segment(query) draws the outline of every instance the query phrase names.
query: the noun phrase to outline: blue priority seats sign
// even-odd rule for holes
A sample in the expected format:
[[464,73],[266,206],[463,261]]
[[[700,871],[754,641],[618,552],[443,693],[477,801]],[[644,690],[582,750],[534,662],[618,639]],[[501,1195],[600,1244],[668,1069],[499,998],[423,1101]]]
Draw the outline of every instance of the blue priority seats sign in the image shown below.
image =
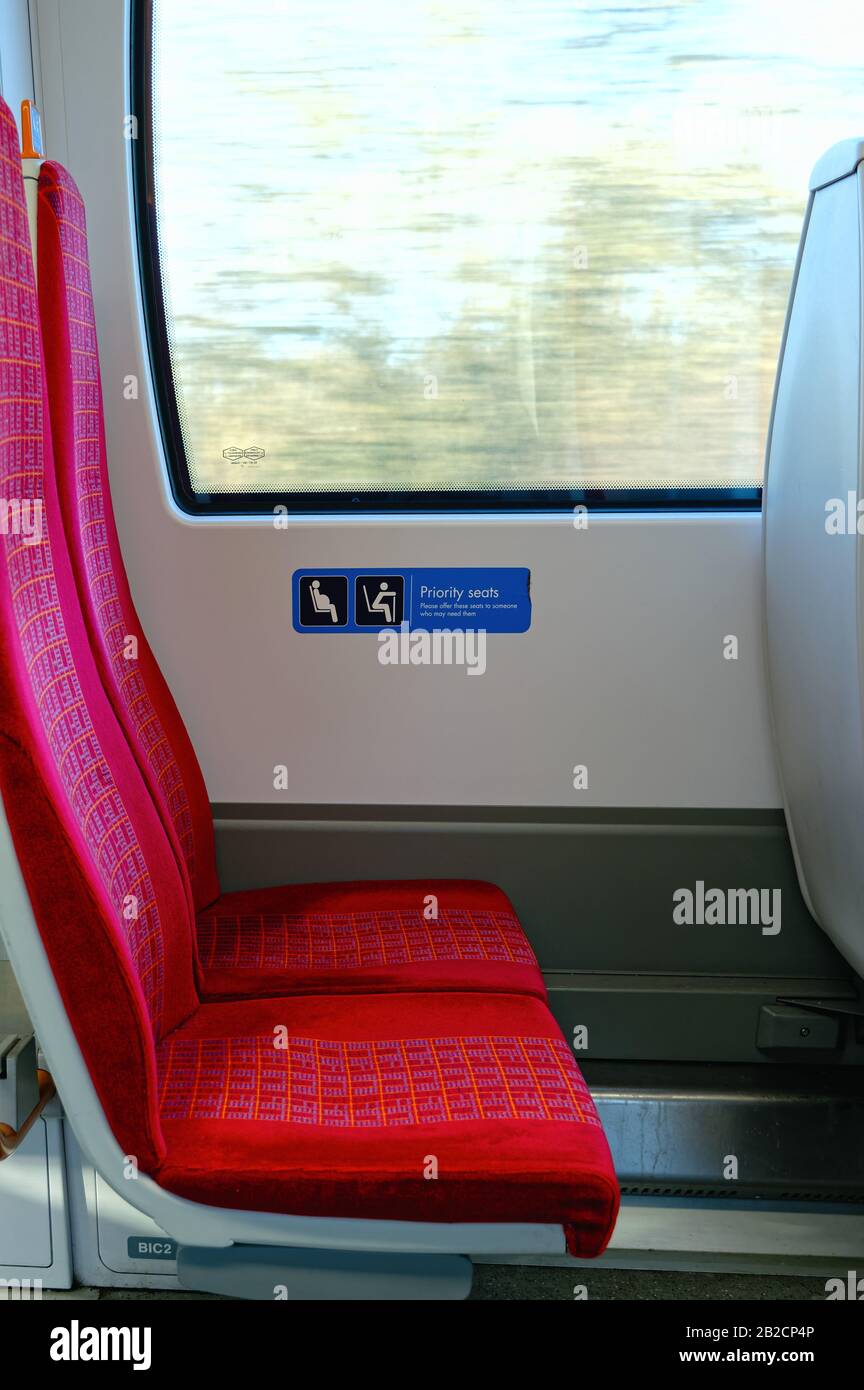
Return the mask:
[[299,569],[293,573],[293,626],[297,632],[363,633],[407,626],[411,630],[525,633],[531,625],[530,570],[522,567],[482,568],[408,568],[394,569]]

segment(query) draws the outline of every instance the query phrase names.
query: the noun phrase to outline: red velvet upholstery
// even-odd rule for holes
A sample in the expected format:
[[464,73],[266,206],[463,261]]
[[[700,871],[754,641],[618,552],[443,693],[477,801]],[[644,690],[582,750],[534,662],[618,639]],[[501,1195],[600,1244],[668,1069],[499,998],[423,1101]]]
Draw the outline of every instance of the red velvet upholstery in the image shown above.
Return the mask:
[[[505,894],[490,885],[473,881],[424,881],[325,883],[228,894],[198,918],[198,941],[206,998],[302,992],[415,991],[424,989],[528,992],[545,999],[545,987],[534,954]],[[429,918],[428,897],[434,897],[437,917]]]
[[[493,885],[455,882],[292,886],[219,898],[210,810],[203,776],[180,715],[144,635],[133,602],[116,533],[107,471],[97,338],[89,271],[85,210],[73,178],[60,164],[45,162],[39,180],[39,287],[58,485],[72,563],[95,657],[108,695],[158,807],[181,867],[188,874],[193,905],[199,914],[199,949],[203,966],[202,987],[206,998],[280,994],[297,990],[522,990],[546,997],[541,975],[532,951],[506,897]],[[423,916],[428,893],[442,898],[437,923]]]
[[156,1106],[154,1042],[189,1016],[198,1004],[193,975],[192,933],[186,891],[152,802],[108,704],[90,652],[66,549],[52,466],[33,266],[15,121],[0,102],[0,498],[4,507],[0,539],[0,774],[7,816],[52,966],[95,1085],[120,1142],[145,1168],[156,1163],[163,1147]]
[[619,1195],[605,1137],[575,1061],[545,1005],[527,996],[451,995],[357,995],[349,999],[322,996],[208,1005],[159,1047],[162,1123],[168,1149],[158,1180],[171,1191],[227,1207],[384,1219],[561,1223],[572,1254],[590,1256],[602,1252],[614,1225]]

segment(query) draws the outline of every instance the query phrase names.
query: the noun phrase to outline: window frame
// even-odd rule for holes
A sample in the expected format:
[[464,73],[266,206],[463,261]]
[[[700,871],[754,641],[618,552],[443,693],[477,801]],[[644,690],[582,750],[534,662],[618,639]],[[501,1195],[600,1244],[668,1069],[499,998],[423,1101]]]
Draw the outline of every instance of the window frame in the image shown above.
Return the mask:
[[172,371],[156,217],[152,65],[153,35],[153,0],[130,0],[131,74],[132,109],[138,116],[137,138],[131,141],[135,245],[138,257],[147,352],[169,482],[174,503],[189,516],[272,517],[277,509],[291,516],[430,515],[434,514],[492,515],[570,513],[578,506],[594,512],[758,512],[762,505],[762,488],[710,487],[663,488],[646,483],[644,488],[517,489],[341,492],[327,490],[205,493],[195,491],[192,485]]

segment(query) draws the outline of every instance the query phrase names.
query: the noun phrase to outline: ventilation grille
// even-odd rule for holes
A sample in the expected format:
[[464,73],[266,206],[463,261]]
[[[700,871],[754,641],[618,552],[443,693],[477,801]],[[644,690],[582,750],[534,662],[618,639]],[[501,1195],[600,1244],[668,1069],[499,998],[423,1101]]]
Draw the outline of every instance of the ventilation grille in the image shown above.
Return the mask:
[[849,1205],[864,1205],[864,1191],[840,1191],[820,1188],[812,1189],[763,1188],[752,1190],[733,1184],[714,1186],[691,1184],[665,1185],[644,1185],[621,1183],[621,1192],[623,1196],[689,1198],[720,1198],[732,1200],[747,1200],[821,1202]]

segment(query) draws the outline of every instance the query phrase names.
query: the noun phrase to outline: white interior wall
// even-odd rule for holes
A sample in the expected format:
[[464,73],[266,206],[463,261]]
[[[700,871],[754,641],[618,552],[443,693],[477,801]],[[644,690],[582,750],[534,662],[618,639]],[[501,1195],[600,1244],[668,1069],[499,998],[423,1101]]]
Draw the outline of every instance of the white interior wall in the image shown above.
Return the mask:
[[[168,499],[141,332],[123,121],[129,104],[124,0],[31,0],[37,24],[48,154],[70,165],[88,204],[92,266],[101,344],[110,467],[120,535],[141,616],[186,718],[215,801],[247,802],[766,807],[780,805],[767,717],[761,629],[761,519],[755,515],[598,517],[584,533],[557,519],[303,520],[278,533],[266,521],[193,520],[180,516]],[[531,567],[535,622],[527,635],[489,637],[488,672],[477,679],[455,668],[383,668],[376,660],[374,637],[295,634],[290,609],[291,573],[297,567],[367,566],[388,572],[402,565],[523,565]],[[123,381],[132,372],[143,384],[138,401],[124,399]],[[273,767],[288,766],[289,791],[273,790]],[[573,791],[572,767],[588,767],[588,790]],[[725,636],[739,638],[739,660],[723,660]]]
[[2,0],[0,7],[0,93],[11,108],[20,127],[20,106],[23,99],[35,99],[34,76],[31,50],[28,0]]

